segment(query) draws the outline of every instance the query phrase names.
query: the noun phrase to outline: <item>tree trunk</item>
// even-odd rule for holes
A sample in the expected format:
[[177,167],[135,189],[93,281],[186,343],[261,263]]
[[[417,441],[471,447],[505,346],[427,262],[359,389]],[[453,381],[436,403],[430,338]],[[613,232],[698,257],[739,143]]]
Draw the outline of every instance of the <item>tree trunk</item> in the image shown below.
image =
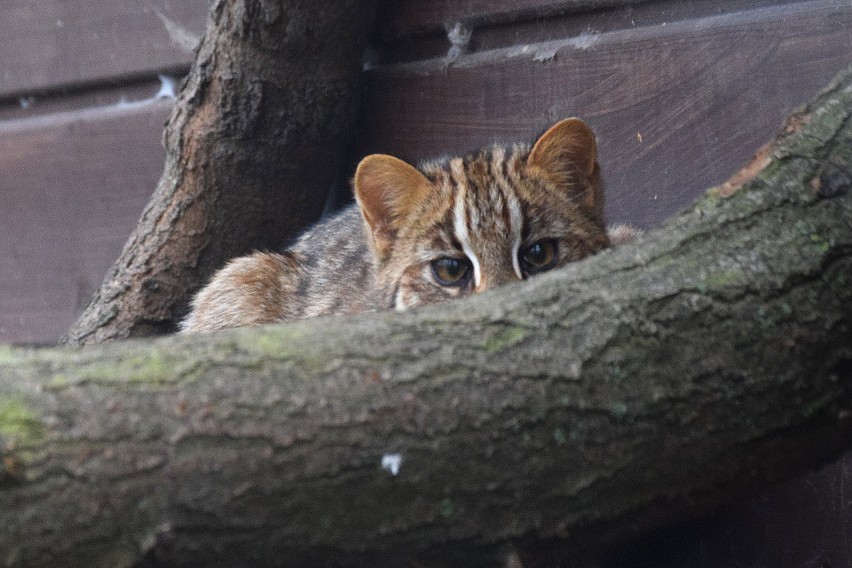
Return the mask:
[[680,515],[698,513],[733,492],[814,466],[849,445],[852,395],[852,119],[852,73],[847,72],[809,107],[792,118],[785,134],[734,178],[640,242],[475,298],[409,312],[320,319],[211,335],[116,343],[82,349],[0,349],[0,527],[0,561],[7,566],[129,566],[142,562],[170,566],[487,566],[511,542],[529,565],[561,563]]
[[102,285],[65,339],[73,343],[88,343],[173,331],[192,292],[229,258],[254,249],[277,248],[319,217],[354,127],[361,60],[374,11],[373,0],[326,0],[274,2],[259,0],[217,0],[212,4],[207,32],[166,128],[167,159],[162,177],[135,230]]

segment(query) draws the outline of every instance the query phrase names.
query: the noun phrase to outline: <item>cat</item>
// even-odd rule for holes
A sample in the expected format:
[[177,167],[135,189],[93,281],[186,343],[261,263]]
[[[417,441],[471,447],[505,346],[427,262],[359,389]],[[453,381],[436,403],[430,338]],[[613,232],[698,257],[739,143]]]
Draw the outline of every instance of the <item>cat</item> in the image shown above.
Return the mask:
[[183,332],[206,331],[329,315],[407,308],[467,296],[575,262],[612,245],[631,240],[637,232],[626,225],[607,232],[603,217],[604,199],[594,133],[581,119],[567,118],[550,127],[531,147],[496,145],[465,156],[426,163],[417,168],[389,155],[369,155],[358,164],[353,181],[356,202],[335,216],[311,228],[283,253],[258,252],[229,261],[193,299],[188,317],[181,324]]

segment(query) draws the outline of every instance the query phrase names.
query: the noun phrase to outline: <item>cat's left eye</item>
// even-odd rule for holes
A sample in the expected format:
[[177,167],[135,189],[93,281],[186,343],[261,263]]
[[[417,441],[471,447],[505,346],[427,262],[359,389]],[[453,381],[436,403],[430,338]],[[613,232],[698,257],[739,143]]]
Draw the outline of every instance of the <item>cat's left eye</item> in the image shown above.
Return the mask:
[[442,257],[433,261],[432,266],[433,274],[437,282],[443,286],[464,286],[470,279],[472,272],[472,268],[469,261],[465,258]]
[[525,273],[530,274],[534,274],[548,270],[555,265],[557,258],[557,243],[555,239],[544,239],[531,244],[520,252],[519,259]]

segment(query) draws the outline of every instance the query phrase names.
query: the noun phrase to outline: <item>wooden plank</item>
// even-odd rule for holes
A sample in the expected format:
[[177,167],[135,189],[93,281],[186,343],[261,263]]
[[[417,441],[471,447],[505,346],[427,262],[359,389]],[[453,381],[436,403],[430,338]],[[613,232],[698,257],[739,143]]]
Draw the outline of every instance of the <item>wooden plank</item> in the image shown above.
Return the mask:
[[0,123],[0,342],[52,342],[65,332],[85,305],[115,259],[138,218],[160,175],[165,154],[160,142],[163,125],[172,104],[168,99],[137,104],[117,105],[9,121]]
[[386,152],[414,161],[440,154],[460,152],[498,140],[528,140],[558,118],[575,115],[586,118],[598,133],[602,167],[607,185],[609,219],[651,226],[689,204],[702,190],[725,179],[780,128],[783,118],[799,104],[809,99],[852,59],[852,6],[841,0],[818,0],[600,34],[589,33],[560,40],[464,55],[448,68],[443,59],[371,69],[367,74],[361,153]]
[[[504,20],[491,24],[484,18],[474,16],[464,21],[469,37],[463,49],[465,53],[473,53],[518,45],[539,43],[590,34],[660,25],[669,25],[686,20],[739,12],[764,7],[795,3],[803,0],[729,0],[722,4],[708,0],[656,0],[636,4],[632,3],[556,17],[542,17],[522,11],[524,3],[520,3],[518,10],[505,12],[499,16]],[[427,14],[437,15],[437,8],[423,14],[418,28],[412,28],[404,21],[386,19],[393,17],[394,10],[385,15],[384,26],[379,26],[375,48],[377,58],[385,65],[447,56],[452,44],[449,37],[450,22],[426,19]],[[440,4],[445,10],[456,4]]]
[[[105,107],[130,103],[153,97],[160,91],[173,93],[169,98],[173,98],[181,78],[162,75],[164,81],[159,79],[146,80],[114,86],[108,85],[100,85],[96,88],[70,92],[61,95],[31,96],[21,100],[10,100],[5,104],[0,104],[0,124],[19,119],[47,116],[95,107]],[[30,123],[14,122],[18,125]]]
[[144,2],[121,0],[42,2],[27,0],[6,0],[0,4],[0,98],[23,97],[44,90],[54,90],[105,81],[114,82],[124,77],[154,76],[159,70],[187,68],[193,59],[192,48],[204,30],[207,8],[206,0],[173,2],[166,0],[152,0]]
[[385,34],[396,37],[408,35],[414,35],[442,30],[448,24],[455,22],[462,22],[468,25],[489,25],[533,19],[606,8],[632,6],[648,0],[450,0],[383,0],[379,5],[379,29]]
[[784,482],[757,495],[748,495],[707,519],[676,524],[650,534],[644,534],[628,545],[612,551],[602,565],[608,568],[632,568],[638,566],[739,566],[785,568],[820,568],[852,566],[852,501],[848,498],[852,491],[852,452],[847,452],[836,461],[818,470]]
[[522,43],[537,43],[589,33],[598,33],[661,25],[669,25],[686,20],[729,14],[760,8],[795,3],[803,0],[727,0],[723,3],[706,0],[656,0],[642,4],[575,14],[568,17],[521,21],[508,25],[486,27],[473,31],[470,50],[482,51],[515,45]]

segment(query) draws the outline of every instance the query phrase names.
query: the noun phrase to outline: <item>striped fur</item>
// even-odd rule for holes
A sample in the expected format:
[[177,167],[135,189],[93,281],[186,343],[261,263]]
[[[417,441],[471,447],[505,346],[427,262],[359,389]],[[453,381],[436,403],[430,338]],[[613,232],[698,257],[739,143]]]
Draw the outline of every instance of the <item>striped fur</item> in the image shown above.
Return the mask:
[[[257,253],[230,261],[193,300],[191,313],[181,326],[186,331],[203,331],[334,314],[367,312],[395,308],[400,310],[473,294],[527,277],[520,258],[531,244],[545,240],[556,243],[553,269],[590,255],[610,245],[602,216],[603,198],[593,134],[579,119],[566,119],[549,130],[532,146],[493,146],[469,155],[426,163],[416,169],[391,156],[368,156],[360,165],[353,182],[357,203],[307,231],[293,246],[281,254]],[[465,286],[443,286],[435,276],[433,263],[442,257],[468,261],[473,273]],[[618,241],[627,241],[632,236],[621,230]]]

